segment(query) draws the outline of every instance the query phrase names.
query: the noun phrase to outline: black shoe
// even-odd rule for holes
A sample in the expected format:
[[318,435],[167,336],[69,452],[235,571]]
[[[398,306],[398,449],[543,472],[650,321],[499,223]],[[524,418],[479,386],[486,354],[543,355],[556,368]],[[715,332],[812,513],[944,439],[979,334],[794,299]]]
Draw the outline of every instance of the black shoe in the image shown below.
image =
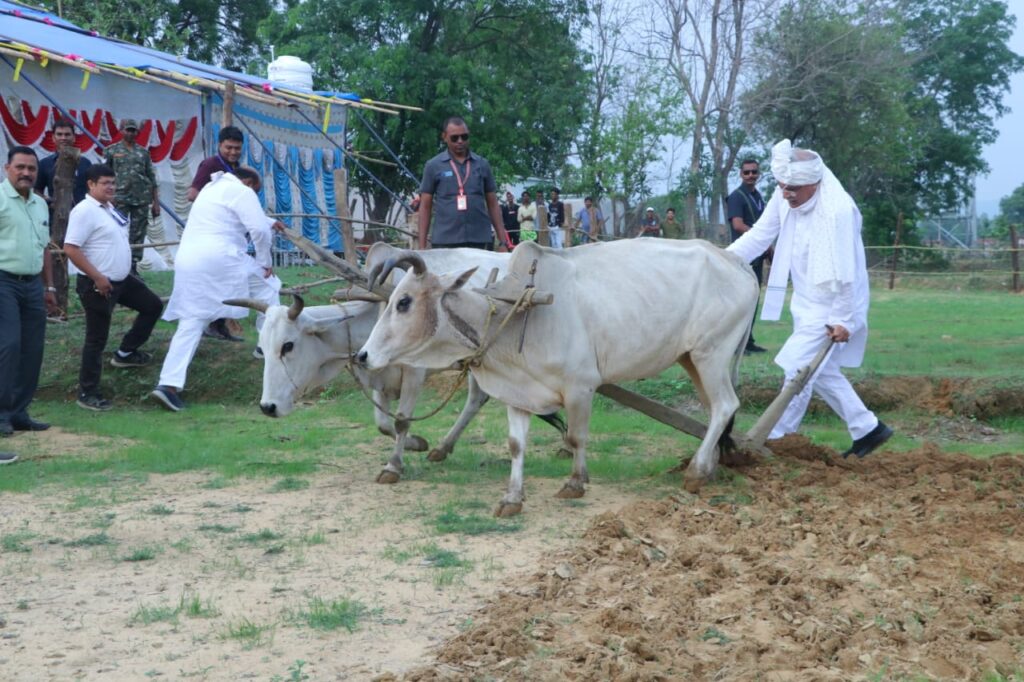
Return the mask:
[[14,453],[4,452],[0,452],[0,465],[10,464],[18,460],[18,455]]
[[142,367],[151,363],[153,358],[151,354],[147,352],[139,350],[135,350],[126,356],[122,356],[116,351],[111,358],[110,364],[114,367],[121,368]]
[[111,401],[103,398],[99,395],[89,395],[81,394],[75,403],[82,408],[94,411],[110,411],[113,407]]
[[21,420],[11,419],[10,423],[14,431],[44,431],[50,428],[50,424],[34,420],[28,417]]
[[765,348],[759,346],[753,343],[748,343],[744,351],[744,354],[751,354],[762,353],[767,352]]
[[151,392],[150,397],[158,402],[170,411],[177,412],[184,409],[185,405],[173,387],[159,385]]
[[0,421],[0,437],[5,437],[12,436],[14,432],[14,429],[10,422],[5,420],[6,421]]
[[863,458],[885,443],[894,434],[893,430],[882,422],[879,421],[877,426],[873,430],[863,437],[856,439],[848,450],[841,454],[845,458],[852,454],[856,455],[859,458]]
[[229,330],[224,319],[218,319],[208,325],[203,331],[203,335],[220,340],[235,342],[241,342],[245,340],[241,337],[235,336]]

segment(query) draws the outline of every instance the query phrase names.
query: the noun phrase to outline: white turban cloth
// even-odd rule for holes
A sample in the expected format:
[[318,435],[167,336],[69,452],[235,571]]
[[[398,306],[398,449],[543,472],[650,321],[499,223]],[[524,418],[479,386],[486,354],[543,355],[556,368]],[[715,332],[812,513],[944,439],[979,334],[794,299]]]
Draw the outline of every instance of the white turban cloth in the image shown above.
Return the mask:
[[808,259],[808,278],[816,286],[837,294],[843,285],[850,285],[854,282],[856,257],[854,231],[856,207],[852,199],[818,154],[812,151],[793,148],[790,139],[784,139],[772,148],[771,170],[776,180],[784,185],[799,186],[820,183],[813,201],[809,201],[807,218],[813,227],[814,235],[810,241]]
[[[783,139],[772,148],[771,169],[775,180],[785,185],[800,186],[815,184],[822,179],[825,166],[818,154],[809,150],[802,150],[793,148],[790,139]],[[794,158],[798,156],[809,157],[801,159]]]

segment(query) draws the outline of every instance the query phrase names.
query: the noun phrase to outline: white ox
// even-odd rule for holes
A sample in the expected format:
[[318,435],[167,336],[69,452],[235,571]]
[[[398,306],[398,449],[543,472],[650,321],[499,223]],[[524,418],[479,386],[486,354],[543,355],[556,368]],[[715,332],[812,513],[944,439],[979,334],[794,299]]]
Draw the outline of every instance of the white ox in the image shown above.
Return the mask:
[[[264,414],[271,417],[284,417],[291,413],[299,396],[334,379],[368,338],[381,310],[380,303],[357,301],[325,306],[305,306],[300,296],[289,306],[266,306],[254,301],[235,302],[265,311],[266,318],[259,337],[259,346],[264,352],[263,390],[260,405]],[[412,415],[428,370],[406,366],[394,366],[372,373],[356,365],[354,369],[359,382],[373,393],[375,422],[381,432],[396,438],[392,455],[376,479],[383,483],[397,483],[403,470],[403,450],[423,451],[429,448],[424,438],[408,434],[410,423],[406,420],[393,420],[388,413],[394,400],[398,401],[398,415]],[[472,249],[433,250],[424,254],[431,265],[440,268],[479,266],[481,271],[475,283],[483,286],[487,272],[494,268],[503,273],[509,259],[508,255]],[[441,442],[427,457],[432,461],[442,461],[451,453],[461,433],[489,398],[470,376],[466,403],[457,420]],[[380,242],[369,250],[366,266],[385,265],[403,252]],[[564,426],[557,415],[545,415],[543,419],[564,431]]]
[[[471,370],[483,391],[507,404],[512,469],[507,491],[494,513],[500,517],[520,513],[523,500],[523,465],[530,413],[543,414],[566,408],[568,429],[566,441],[574,455],[572,474],[557,496],[565,498],[582,497],[587,482],[586,449],[594,393],[600,385],[654,376],[677,362],[686,369],[709,415],[707,433],[686,471],[685,484],[693,492],[716,471],[719,444],[728,445],[733,416],[739,405],[734,386],[758,296],[758,285],[750,267],[734,255],[703,241],[682,241],[644,238],[554,251],[529,242],[517,246],[508,269],[520,284],[528,281],[532,262],[537,261],[536,288],[554,294],[553,304],[533,307],[527,319],[523,349],[519,350],[523,322],[516,320],[506,326]],[[403,259],[415,273],[399,282],[385,310],[356,359],[367,368],[378,369],[399,363],[439,369],[476,355],[512,305],[499,303],[470,285],[474,270],[438,274],[423,258],[427,253],[408,252]],[[498,315],[489,314],[495,304]]]

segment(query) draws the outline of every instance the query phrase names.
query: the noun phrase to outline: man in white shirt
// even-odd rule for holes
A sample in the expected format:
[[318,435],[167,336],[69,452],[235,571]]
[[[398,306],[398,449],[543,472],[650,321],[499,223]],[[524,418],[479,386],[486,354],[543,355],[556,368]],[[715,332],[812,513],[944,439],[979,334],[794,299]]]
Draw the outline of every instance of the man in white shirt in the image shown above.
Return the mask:
[[761,318],[778,321],[786,294],[787,280],[792,279],[794,293],[790,304],[795,329],[774,361],[784,369],[787,381],[812,359],[827,337],[837,344],[803,391],[791,402],[769,436],[774,439],[797,431],[814,391],[844,420],[854,444],[842,454],[864,457],[887,441],[894,433],[866,407],[839,368],[860,366],[866,346],[869,290],[859,210],[841,184],[814,151],[794,148],[787,138],[773,147],[771,167],[778,186],[755,225],[727,248],[749,262],[761,256],[778,237]]
[[[283,225],[265,215],[257,197],[261,182],[259,174],[251,168],[239,167],[232,173],[215,174],[210,183],[203,187],[192,207],[177,253],[172,294],[163,318],[168,321],[178,320],[178,326],[169,346],[158,384],[151,394],[152,398],[171,411],[180,411],[185,407],[178,394],[184,387],[188,367],[202,337],[203,329],[212,321],[222,318],[240,319],[248,315],[250,309],[224,305],[222,301],[234,298],[254,298],[276,306],[279,302],[280,279],[273,275],[271,256],[272,229],[283,229]],[[256,251],[255,259],[247,254],[246,232],[250,235]],[[261,314],[257,319],[257,330],[263,325]]]
[[103,412],[112,408],[112,403],[101,395],[102,356],[108,340],[112,313],[115,305],[120,304],[138,312],[136,319],[111,359],[111,365],[121,368],[145,366],[151,362],[152,355],[139,349],[149,338],[163,308],[160,298],[137,276],[131,273],[132,266],[127,217],[112,205],[116,189],[115,173],[110,167],[102,164],[90,166],[85,173],[87,195],[70,213],[65,241],[65,252],[77,272],[76,290],[85,313],[86,329],[81,361],[77,404],[85,409]]

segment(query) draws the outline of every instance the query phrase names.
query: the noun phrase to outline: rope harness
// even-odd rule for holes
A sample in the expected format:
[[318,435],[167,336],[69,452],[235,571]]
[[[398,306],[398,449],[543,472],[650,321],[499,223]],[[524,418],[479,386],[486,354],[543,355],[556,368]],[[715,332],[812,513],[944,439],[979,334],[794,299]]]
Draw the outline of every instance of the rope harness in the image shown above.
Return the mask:
[[[406,424],[427,419],[437,414],[446,406],[462,386],[472,368],[480,365],[484,356],[512,319],[517,313],[529,310],[536,290],[532,284],[527,285],[501,321],[493,335],[489,335],[491,325],[497,312],[497,301],[490,296],[486,296],[489,307],[482,336],[483,340],[468,358],[460,361],[461,365],[457,379],[442,402],[428,413],[417,417],[407,417],[400,413],[394,413],[377,403],[356,375],[351,360],[355,353],[350,354],[346,368],[358,385],[366,398],[381,412],[399,423]],[[349,345],[351,349],[351,333],[349,328]],[[523,332],[525,335],[525,321]]]

